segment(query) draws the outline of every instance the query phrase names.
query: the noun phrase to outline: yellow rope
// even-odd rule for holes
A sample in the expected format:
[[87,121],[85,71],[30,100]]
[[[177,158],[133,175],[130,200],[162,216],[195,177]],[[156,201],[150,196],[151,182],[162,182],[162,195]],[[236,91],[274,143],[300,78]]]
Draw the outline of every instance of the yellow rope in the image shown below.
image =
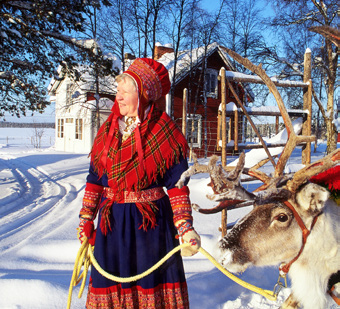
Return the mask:
[[[84,255],[87,251],[88,247],[88,240],[86,239],[82,244],[77,254],[72,276],[69,289],[68,300],[67,305],[67,309],[69,309],[71,305],[73,287],[77,285],[79,283],[78,279],[79,281],[83,276],[83,274],[79,275],[81,268],[83,264],[83,259]],[[84,269],[84,271],[86,271],[87,272],[88,271]]]
[[276,301],[277,297],[278,296],[273,293],[273,291],[263,289],[246,282],[231,273],[224,268],[206,251],[201,247],[199,250],[202,254],[206,256],[220,271],[232,280],[236,282],[238,284],[252,291],[262,295],[263,296],[270,300],[275,301]]
[[[128,277],[117,277],[108,273],[100,267],[93,254],[93,247],[89,245],[87,240],[84,241],[79,250],[76,259],[74,269],[70,285],[68,298],[67,309],[70,309],[73,287],[79,284],[80,280],[82,280],[82,282],[78,296],[78,298],[81,298],[85,285],[88,269],[91,263],[101,275],[110,280],[122,283],[136,281],[145,277],[154,271],[173,255],[184,247],[190,246],[190,243],[184,243],[174,248],[158,262],[150,268],[139,275]],[[272,301],[276,301],[278,295],[271,291],[262,289],[244,281],[231,273],[224,268],[205,250],[202,247],[198,250],[204,255],[225,275],[238,284],[246,288],[263,296]],[[84,269],[83,274],[79,274],[83,265]]]
[[117,277],[113,275],[108,273],[100,267],[93,254],[92,250],[89,250],[89,252],[92,264],[101,275],[110,280],[122,283],[124,283],[136,281],[145,277],[154,271],[159,267],[166,261],[174,254],[178,251],[185,247],[189,245],[191,245],[187,243],[184,243],[176,247],[169,252],[163,258],[150,268],[139,275],[128,277]]

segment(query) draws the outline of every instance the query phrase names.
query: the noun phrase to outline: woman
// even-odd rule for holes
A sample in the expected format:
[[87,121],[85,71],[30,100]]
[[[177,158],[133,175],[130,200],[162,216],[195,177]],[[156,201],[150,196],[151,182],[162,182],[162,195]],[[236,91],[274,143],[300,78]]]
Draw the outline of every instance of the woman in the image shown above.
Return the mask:
[[[132,63],[127,71],[116,78],[118,83],[116,99],[111,115],[98,131],[91,153],[91,162],[80,217],[78,236],[81,242],[87,237],[92,237],[93,222],[98,212],[98,227],[96,231],[94,256],[105,271],[119,277],[127,277],[139,274],[150,268],[175,247],[179,244],[178,237],[192,244],[182,250],[182,255],[189,256],[195,254],[200,246],[200,238],[193,228],[188,186],[179,189],[174,186],[188,166],[186,156],[188,148],[186,140],[175,124],[166,113],[157,110],[156,105],[158,100],[163,100],[170,88],[168,72],[163,65],[151,59],[139,58]],[[100,275],[96,269],[92,268],[86,307],[89,308],[189,308],[187,288],[181,255],[177,253],[158,269],[146,277],[135,282],[121,284],[107,279]],[[166,195],[162,187],[167,189]]]

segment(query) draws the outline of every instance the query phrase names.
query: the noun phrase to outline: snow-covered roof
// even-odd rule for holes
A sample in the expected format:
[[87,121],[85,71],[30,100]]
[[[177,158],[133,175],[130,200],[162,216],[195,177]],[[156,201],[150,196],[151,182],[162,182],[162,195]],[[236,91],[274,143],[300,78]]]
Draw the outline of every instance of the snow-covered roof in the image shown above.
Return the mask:
[[[189,72],[191,67],[195,67],[200,64],[203,58],[205,51],[205,46],[204,46],[191,50],[180,51],[179,54],[176,65],[176,78],[175,82],[177,83],[183,79]],[[170,53],[166,53],[159,59],[157,61],[163,64],[167,69],[169,73],[170,80],[172,81],[174,72],[174,52]],[[219,52],[227,66],[234,69],[226,52],[222,50],[221,46],[215,42],[206,47],[206,55],[209,56],[217,50]]]
[[[81,77],[79,81],[77,81],[78,88],[85,91],[90,91],[95,92],[95,75],[91,74],[89,69],[86,69],[86,66],[79,65],[77,69],[81,72]],[[99,78],[100,90],[101,93],[115,93],[116,87],[115,78],[112,76],[107,76]],[[52,78],[48,86],[48,91],[50,95],[54,95],[59,86],[64,80],[64,79],[59,80],[54,78]]]
[[[202,62],[205,50],[205,46],[201,46],[192,50],[188,50],[180,51],[178,57],[176,65],[176,78],[175,82],[177,83],[183,79],[188,73],[189,75],[190,68],[195,67]],[[161,63],[166,67],[169,72],[169,77],[172,82],[174,72],[175,58],[175,53],[173,52],[171,53],[167,53],[157,60],[157,61]],[[206,54],[208,58],[215,50],[222,51],[219,44],[213,43],[206,47]],[[230,58],[223,53],[224,57],[223,61],[224,60],[228,66],[232,68],[232,65],[229,59]]]

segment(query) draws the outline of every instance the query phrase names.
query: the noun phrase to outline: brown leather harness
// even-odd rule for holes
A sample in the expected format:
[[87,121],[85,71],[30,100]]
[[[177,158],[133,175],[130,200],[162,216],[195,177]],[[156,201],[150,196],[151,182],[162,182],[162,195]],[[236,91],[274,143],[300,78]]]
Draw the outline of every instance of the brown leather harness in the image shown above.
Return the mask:
[[[283,277],[284,276],[288,273],[291,266],[300,256],[305,246],[307,239],[310,234],[312,229],[317,221],[318,217],[323,213],[321,212],[314,217],[311,225],[310,230],[308,230],[300,216],[292,204],[288,201],[284,201],[284,203],[293,213],[294,217],[302,231],[302,244],[300,249],[298,253],[290,262],[286,264],[282,264],[279,268],[280,272],[284,273]],[[340,298],[334,295],[333,291],[334,289],[334,285],[332,289],[328,291],[329,294],[338,305],[340,305]]]

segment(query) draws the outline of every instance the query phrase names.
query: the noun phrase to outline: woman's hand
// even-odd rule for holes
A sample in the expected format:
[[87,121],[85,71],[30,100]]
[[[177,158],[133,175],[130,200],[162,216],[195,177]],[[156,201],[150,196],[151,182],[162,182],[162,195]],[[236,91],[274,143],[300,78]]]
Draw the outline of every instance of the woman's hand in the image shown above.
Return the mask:
[[94,230],[94,224],[92,220],[88,220],[81,218],[80,219],[79,227],[77,229],[77,235],[79,240],[81,244],[87,239],[88,239],[90,244],[93,246],[94,246],[96,233],[96,230]]
[[183,222],[179,224],[177,228],[178,232],[178,236],[181,237],[182,241],[191,244],[191,246],[186,247],[181,250],[181,255],[184,256],[192,256],[197,253],[199,249],[201,246],[201,241],[200,237],[194,229],[190,222],[186,221],[183,221]]

